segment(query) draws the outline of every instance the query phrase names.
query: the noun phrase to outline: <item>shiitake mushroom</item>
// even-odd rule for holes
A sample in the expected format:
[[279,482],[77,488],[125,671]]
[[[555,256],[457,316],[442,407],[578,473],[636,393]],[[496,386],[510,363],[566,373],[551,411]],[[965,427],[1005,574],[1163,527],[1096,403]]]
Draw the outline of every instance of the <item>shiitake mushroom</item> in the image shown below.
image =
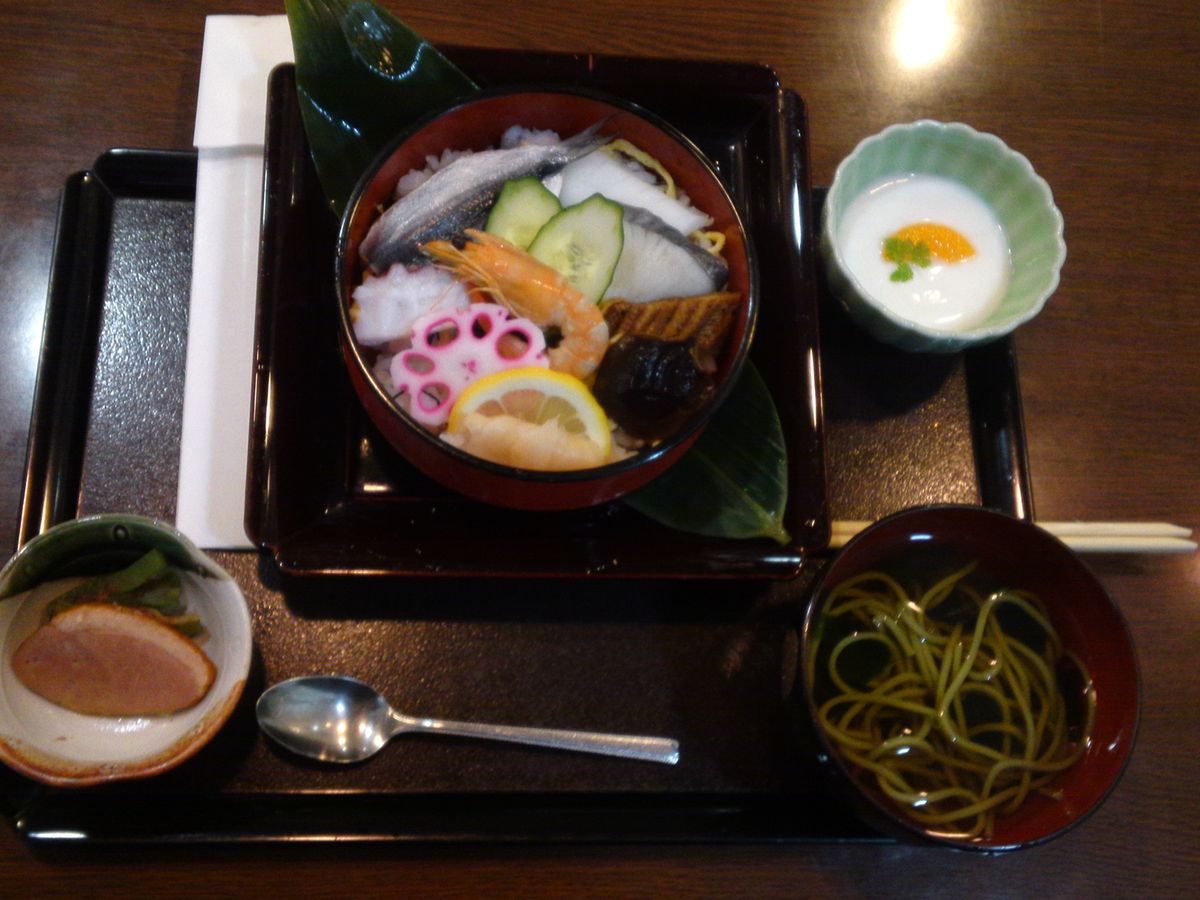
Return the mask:
[[713,378],[697,366],[690,342],[668,341],[626,334],[609,347],[597,371],[593,392],[608,414],[625,432],[638,439],[653,441],[670,436],[696,408],[706,400],[713,390]]

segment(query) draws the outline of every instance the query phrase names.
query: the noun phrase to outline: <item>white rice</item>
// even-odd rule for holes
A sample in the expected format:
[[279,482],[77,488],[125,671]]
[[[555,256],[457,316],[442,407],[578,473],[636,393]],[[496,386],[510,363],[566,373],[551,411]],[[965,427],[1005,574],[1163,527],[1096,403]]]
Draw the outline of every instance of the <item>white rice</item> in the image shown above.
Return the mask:
[[396,396],[396,390],[395,385],[392,379],[390,368],[395,354],[389,353],[379,353],[371,369],[372,373],[390,396]]
[[507,129],[501,137],[500,145],[502,149],[510,149],[524,145],[534,145],[549,146],[559,143],[561,139],[558,133],[550,130],[531,129],[515,125]]

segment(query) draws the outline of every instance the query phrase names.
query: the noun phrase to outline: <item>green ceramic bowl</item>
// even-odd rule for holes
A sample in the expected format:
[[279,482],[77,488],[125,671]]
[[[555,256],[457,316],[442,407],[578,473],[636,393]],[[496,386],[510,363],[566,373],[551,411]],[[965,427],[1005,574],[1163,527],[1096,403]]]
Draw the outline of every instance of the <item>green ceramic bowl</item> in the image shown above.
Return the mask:
[[[908,124],[894,125],[864,140],[840,163],[823,208],[821,246],[831,288],[852,317],[876,338],[909,351],[952,352],[1000,338],[1037,315],[1059,283],[1059,274],[1066,257],[1062,218],[1046,181],[1037,175],[1026,157],[1009,149],[998,137],[977,131],[964,124],[923,120]],[[950,179],[972,190],[992,209],[1001,224],[1010,249],[1012,270],[1007,290],[992,313],[976,327],[961,331],[939,330],[902,317],[873,298],[848,269],[836,241],[843,215],[857,195],[883,178],[908,174],[931,174]]]

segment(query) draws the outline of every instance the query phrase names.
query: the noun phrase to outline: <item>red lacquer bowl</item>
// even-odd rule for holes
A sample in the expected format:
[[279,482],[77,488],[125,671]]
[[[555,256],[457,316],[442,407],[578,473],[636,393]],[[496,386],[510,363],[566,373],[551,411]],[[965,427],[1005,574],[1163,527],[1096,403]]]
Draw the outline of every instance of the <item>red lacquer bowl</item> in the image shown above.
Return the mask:
[[[802,651],[807,711],[839,781],[855,794],[865,819],[885,832],[961,848],[988,851],[1009,850],[1043,842],[1070,829],[1098,807],[1117,783],[1130,757],[1139,721],[1139,673],[1129,630],[1119,610],[1095,576],[1075,554],[1054,536],[1030,523],[976,507],[936,506],[911,509],[881,520],[851,540],[829,566],[816,586],[804,621]],[[931,586],[932,573],[944,561],[979,560],[979,570],[1008,587],[1032,591],[1043,601],[1065,649],[1077,655],[1089,672],[1096,697],[1094,728],[1082,757],[1045,787],[1057,796],[1032,795],[1015,811],[997,816],[991,837],[965,838],[918,824],[905,816],[876,786],[875,779],[847,761],[818,722],[817,707],[828,695],[820,673],[830,640],[817,641],[822,629],[822,601],[829,590],[856,574],[879,569],[919,580],[924,573],[924,587]]]
[[[735,206],[703,153],[666,122],[629,102],[584,91],[511,89],[484,92],[429,118],[398,138],[362,178],[342,218],[338,244],[338,289],[340,344],[353,387],[375,426],[404,457],[425,474],[453,490],[486,503],[522,509],[555,510],[587,507],[616,498],[659,476],[689,448],[733,386],[748,353],[757,313],[757,286],[753,254]],[[724,256],[729,265],[729,289],[739,291],[745,299],[719,365],[712,397],[686,420],[675,434],[635,457],[596,468],[570,472],[538,472],[496,464],[458,450],[417,424],[395,401],[372,373],[374,353],[356,342],[350,316],[351,293],[364,277],[358,250],[381,206],[388,205],[398,179],[448,148],[480,150],[498,145],[500,136],[510,125],[553,130],[565,137],[576,133],[606,118],[605,132],[618,134],[661,161],[694,205],[714,218],[712,228],[725,234]]]

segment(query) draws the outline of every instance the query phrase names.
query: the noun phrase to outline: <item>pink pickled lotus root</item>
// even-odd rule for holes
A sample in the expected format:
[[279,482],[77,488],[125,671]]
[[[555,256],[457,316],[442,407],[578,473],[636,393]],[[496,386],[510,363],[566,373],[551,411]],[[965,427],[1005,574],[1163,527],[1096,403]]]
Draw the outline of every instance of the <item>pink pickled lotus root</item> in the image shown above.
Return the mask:
[[[396,355],[391,364],[391,375],[397,392],[406,394],[410,397],[409,413],[425,427],[438,428],[445,424],[455,401],[472,381],[491,373],[521,366],[549,366],[544,335],[532,321],[514,316],[501,306],[490,303],[477,303],[462,311],[430,313],[417,319],[413,324],[412,347]],[[509,335],[519,339],[507,341],[501,347],[501,340]]]

